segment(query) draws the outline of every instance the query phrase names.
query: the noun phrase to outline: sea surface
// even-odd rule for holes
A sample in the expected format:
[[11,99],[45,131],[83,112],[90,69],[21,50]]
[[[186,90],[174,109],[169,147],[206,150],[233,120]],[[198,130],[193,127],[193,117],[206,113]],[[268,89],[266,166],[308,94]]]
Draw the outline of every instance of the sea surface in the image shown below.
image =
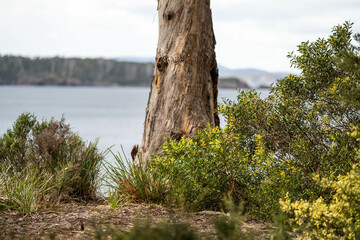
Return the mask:
[[[21,113],[28,112],[34,114],[38,120],[54,118],[59,121],[63,115],[73,131],[78,133],[82,138],[88,142],[99,138],[98,149],[105,150],[111,146],[112,152],[118,152],[123,148],[127,156],[129,156],[133,145],[141,143],[145,113],[149,92],[149,88],[134,87],[60,87],[18,86],[0,86],[0,137],[4,134],[8,128],[11,128],[13,123]],[[219,103],[224,98],[235,100],[238,92],[234,89],[219,89]],[[261,90],[263,98],[268,95],[268,90]],[[111,161],[111,156],[108,156],[108,161]],[[224,125],[223,118],[221,125]]]

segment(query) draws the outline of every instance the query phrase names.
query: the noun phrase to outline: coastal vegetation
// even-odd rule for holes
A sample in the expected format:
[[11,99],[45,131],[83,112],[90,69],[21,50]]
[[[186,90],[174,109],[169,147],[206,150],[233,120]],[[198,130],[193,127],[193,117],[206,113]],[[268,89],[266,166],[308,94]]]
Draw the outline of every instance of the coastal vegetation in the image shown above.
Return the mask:
[[76,134],[71,131],[69,125],[65,124],[64,120],[37,121],[35,116],[25,113],[20,115],[14,124],[12,129],[9,129],[0,139],[0,207],[6,209],[11,209],[28,214],[34,212],[47,205],[67,200],[77,199],[78,200],[93,200],[97,198],[98,194],[100,179],[100,166],[105,154],[97,149],[97,142],[87,144]]
[[[163,146],[161,153],[153,156],[147,168],[137,168],[138,171],[152,171],[168,180],[169,190],[164,200],[191,210],[222,209],[222,197],[230,193],[235,202],[244,204],[246,212],[260,219],[268,220],[284,211],[289,214],[289,223],[297,230],[304,233],[306,239],[357,239],[360,228],[358,222],[360,209],[356,198],[357,186],[354,182],[358,177],[359,150],[358,128],[360,121],[359,101],[360,97],[360,64],[359,47],[352,44],[352,24],[348,22],[333,28],[332,34],[326,39],[319,39],[314,42],[304,42],[299,45],[297,54],[289,53],[290,63],[301,71],[301,75],[290,75],[278,81],[271,90],[269,97],[263,100],[255,90],[240,91],[236,101],[225,100],[218,111],[226,117],[226,127],[222,128],[208,126],[192,138],[169,138]],[[132,194],[126,190],[119,188],[117,194],[120,196]],[[360,43],[360,34],[355,34],[354,39]],[[329,184],[319,184],[319,179],[322,179]],[[153,187],[151,182],[147,182],[149,188]]]
[[[360,170],[359,166],[360,154],[360,47],[353,44],[353,39],[360,44],[360,34],[352,34],[352,23],[346,22],[333,28],[332,33],[328,38],[321,38],[313,42],[301,42],[297,51],[289,54],[290,64],[302,72],[298,75],[289,75],[275,83],[267,98],[261,98],[255,90],[240,90],[236,101],[225,100],[218,108],[218,113],[225,117],[226,126],[222,128],[209,125],[192,137],[171,137],[163,144],[161,153],[151,156],[147,162],[135,164],[123,154],[113,154],[116,164],[104,163],[104,178],[108,191],[107,204],[116,209],[126,202],[156,204],[193,211],[220,210],[230,213],[214,220],[215,238],[220,239],[252,239],[260,236],[255,232],[243,231],[243,224],[247,217],[274,223],[263,239],[288,239],[298,233],[303,239],[360,239],[360,203],[359,192]],[[28,214],[52,204],[71,199],[96,199],[100,174],[100,165],[106,153],[97,150],[96,142],[87,144],[77,135],[71,132],[63,119],[38,122],[32,114],[22,114],[14,124],[0,139],[0,205],[2,209],[10,209]],[[127,233],[119,233],[115,227],[109,226],[94,233],[93,238],[101,239],[201,239],[195,231],[187,225],[175,221],[167,224],[137,224]]]

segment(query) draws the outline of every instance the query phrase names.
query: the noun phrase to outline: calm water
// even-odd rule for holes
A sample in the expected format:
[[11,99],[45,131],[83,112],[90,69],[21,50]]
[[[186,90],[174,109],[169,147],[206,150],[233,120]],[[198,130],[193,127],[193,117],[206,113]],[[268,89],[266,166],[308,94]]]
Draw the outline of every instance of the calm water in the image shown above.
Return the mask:
[[[127,155],[130,153],[132,146],[141,142],[146,105],[149,92],[149,88],[115,87],[42,87],[18,86],[0,86],[0,136],[11,126],[18,116],[18,115],[24,112],[29,112],[34,114],[39,120],[44,118],[49,119],[53,117],[58,120],[63,116],[70,125],[73,131],[78,132],[81,137],[87,141],[92,141],[100,137],[99,148],[104,150],[113,145],[112,151],[120,151],[122,145]],[[222,102],[222,98],[236,99],[237,91],[232,89],[219,89],[219,102]],[[267,95],[267,90],[262,95]]]

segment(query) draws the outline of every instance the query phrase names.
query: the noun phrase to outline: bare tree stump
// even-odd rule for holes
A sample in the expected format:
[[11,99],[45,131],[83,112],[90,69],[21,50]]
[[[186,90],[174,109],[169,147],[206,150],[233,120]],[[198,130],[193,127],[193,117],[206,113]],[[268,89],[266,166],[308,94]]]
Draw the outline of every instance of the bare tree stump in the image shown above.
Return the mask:
[[147,108],[142,142],[140,147],[141,161],[147,160],[151,154],[159,152],[165,138],[172,137],[178,139],[184,136],[193,136],[198,130],[203,128],[209,123],[214,126],[219,125],[219,119],[216,112],[217,104],[217,94],[218,70],[214,48],[216,43],[213,30],[212,17],[210,6],[210,0],[158,0],[159,26],[159,35],[156,59]]

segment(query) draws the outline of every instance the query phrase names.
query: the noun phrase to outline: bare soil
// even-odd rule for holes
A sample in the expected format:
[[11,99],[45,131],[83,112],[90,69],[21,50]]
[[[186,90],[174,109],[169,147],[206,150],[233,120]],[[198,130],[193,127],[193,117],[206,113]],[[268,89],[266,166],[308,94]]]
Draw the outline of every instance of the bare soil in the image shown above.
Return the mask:
[[[26,215],[11,211],[8,211],[0,213],[0,239],[17,239],[21,238],[28,239],[92,239],[95,231],[99,231],[108,227],[115,227],[119,232],[130,230],[135,222],[142,222],[147,220],[152,224],[162,221],[174,220],[187,222],[198,231],[207,236],[215,235],[212,223],[212,219],[224,214],[220,212],[205,211],[201,212],[183,212],[156,205],[138,204],[126,204],[116,208],[112,208],[103,202],[92,202],[82,203],[72,202],[70,203],[61,204],[33,214]],[[254,229],[258,230],[262,233],[259,239],[263,239],[271,226],[267,224],[249,220],[243,223],[245,230]]]

